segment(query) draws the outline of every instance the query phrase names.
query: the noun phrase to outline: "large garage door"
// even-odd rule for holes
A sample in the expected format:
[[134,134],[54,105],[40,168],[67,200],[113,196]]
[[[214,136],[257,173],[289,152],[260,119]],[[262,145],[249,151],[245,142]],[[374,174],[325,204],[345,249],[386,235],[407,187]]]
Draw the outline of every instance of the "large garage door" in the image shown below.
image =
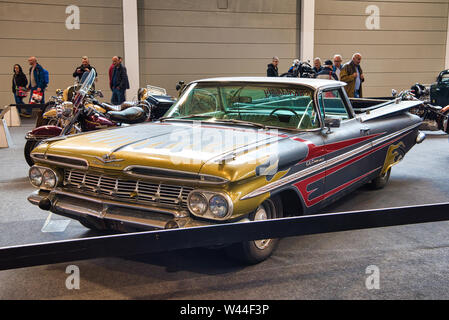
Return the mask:
[[171,94],[175,94],[174,87],[179,80],[189,81],[201,78],[223,76],[265,76],[267,65],[275,54],[281,59],[279,72],[286,72],[290,66],[293,59],[298,56],[297,0],[182,0],[139,0],[139,24],[141,85],[150,84],[167,88]]

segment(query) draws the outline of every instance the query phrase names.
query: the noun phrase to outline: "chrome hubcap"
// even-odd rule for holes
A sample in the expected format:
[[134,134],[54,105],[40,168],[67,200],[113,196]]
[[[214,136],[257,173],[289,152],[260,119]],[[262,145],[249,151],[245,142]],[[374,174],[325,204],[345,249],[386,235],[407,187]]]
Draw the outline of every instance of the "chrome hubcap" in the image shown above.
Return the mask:
[[[269,220],[268,219],[268,215],[265,208],[262,205],[257,209],[254,220],[257,221]],[[255,245],[258,249],[262,250],[268,247],[271,242],[271,239],[263,239],[265,240],[260,240],[254,241]]]

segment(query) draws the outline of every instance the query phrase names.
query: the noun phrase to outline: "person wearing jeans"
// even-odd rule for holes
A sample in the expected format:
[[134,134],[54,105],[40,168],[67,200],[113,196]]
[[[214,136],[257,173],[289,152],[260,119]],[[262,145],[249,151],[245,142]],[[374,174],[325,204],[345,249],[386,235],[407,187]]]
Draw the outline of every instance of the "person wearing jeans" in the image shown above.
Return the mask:
[[115,56],[111,59],[114,66],[113,71],[111,85],[112,94],[111,103],[115,105],[120,105],[126,100],[125,91],[130,88],[126,68],[122,65],[120,57]]
[[[43,69],[41,65],[37,63],[36,57],[29,57],[28,61],[30,65],[29,76],[29,84],[28,88],[30,92],[30,103],[33,95],[33,91],[42,92],[43,95],[40,103],[45,104],[45,89],[46,87]],[[32,107],[27,107],[27,115],[31,115],[32,111]]]
[[[16,105],[23,105],[24,103],[23,101],[24,97],[19,96],[18,93],[20,87],[22,88],[26,88],[28,84],[28,81],[26,76],[23,71],[21,66],[19,64],[15,64],[13,70],[12,87],[12,91],[14,95]],[[21,115],[22,113],[21,106],[17,106],[18,111]]]

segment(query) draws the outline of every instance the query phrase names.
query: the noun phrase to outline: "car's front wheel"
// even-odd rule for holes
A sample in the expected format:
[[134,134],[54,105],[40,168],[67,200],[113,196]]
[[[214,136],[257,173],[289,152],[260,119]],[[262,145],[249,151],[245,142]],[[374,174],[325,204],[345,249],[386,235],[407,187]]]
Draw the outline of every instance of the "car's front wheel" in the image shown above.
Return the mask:
[[[249,264],[256,264],[261,262],[270,257],[278,245],[279,239],[265,239],[261,240],[257,240],[238,243],[230,246],[226,248],[226,251],[229,256],[242,262]],[[283,217],[283,210],[282,203],[279,197],[274,197],[263,202],[248,218],[252,221],[260,221],[274,219]]]

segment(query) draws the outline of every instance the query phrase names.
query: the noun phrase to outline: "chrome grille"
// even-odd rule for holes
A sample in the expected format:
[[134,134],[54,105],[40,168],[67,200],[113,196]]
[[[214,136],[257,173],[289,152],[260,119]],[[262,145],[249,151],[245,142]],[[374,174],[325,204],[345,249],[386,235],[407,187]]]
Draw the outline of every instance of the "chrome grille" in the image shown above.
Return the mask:
[[181,208],[187,210],[187,197],[193,188],[189,187],[152,183],[140,180],[129,180],[108,176],[89,173],[73,170],[66,170],[64,177],[64,186],[78,189],[81,191],[95,194],[111,198],[120,201],[135,202],[143,204],[148,204],[159,205],[172,208]]

